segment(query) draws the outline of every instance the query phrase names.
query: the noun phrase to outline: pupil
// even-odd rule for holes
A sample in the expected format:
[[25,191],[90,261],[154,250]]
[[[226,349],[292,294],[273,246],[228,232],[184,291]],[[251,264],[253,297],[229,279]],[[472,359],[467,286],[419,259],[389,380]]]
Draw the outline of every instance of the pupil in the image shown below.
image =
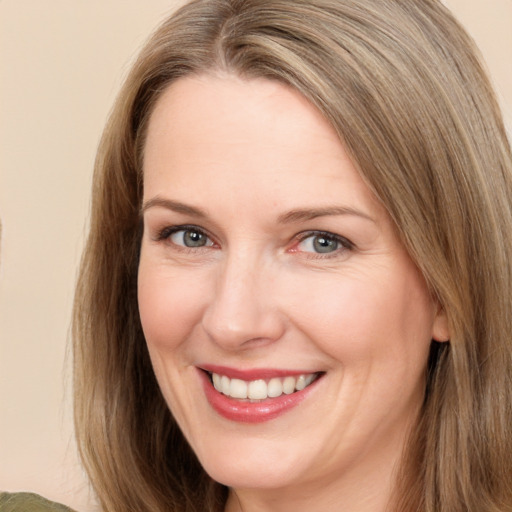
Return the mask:
[[188,247],[197,247],[204,246],[206,242],[205,236],[201,233],[194,231],[186,231],[184,235],[184,244]]
[[337,242],[324,236],[319,236],[314,239],[314,245],[315,251],[321,253],[325,253],[330,252],[337,249]]

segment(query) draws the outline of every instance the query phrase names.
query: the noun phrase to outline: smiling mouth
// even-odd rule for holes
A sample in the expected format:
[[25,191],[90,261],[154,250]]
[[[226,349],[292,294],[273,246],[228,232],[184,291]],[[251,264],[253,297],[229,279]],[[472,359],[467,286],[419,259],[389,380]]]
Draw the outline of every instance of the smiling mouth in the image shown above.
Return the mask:
[[277,398],[283,395],[289,395],[305,389],[318,379],[322,374],[321,372],[281,377],[275,377],[268,379],[261,379],[246,381],[212,372],[207,372],[211,383],[216,390],[226,396],[235,399],[251,402],[258,402],[272,398]]

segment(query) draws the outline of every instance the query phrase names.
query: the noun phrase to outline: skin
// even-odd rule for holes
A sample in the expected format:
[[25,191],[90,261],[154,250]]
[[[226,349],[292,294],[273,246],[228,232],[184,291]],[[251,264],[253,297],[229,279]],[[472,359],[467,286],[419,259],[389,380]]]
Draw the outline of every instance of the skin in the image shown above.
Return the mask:
[[[226,511],[340,511],[384,511],[392,490],[394,472],[409,430],[423,400],[425,368],[431,339],[447,339],[446,319],[429,294],[425,282],[399,240],[389,216],[362,179],[330,124],[299,93],[280,83],[261,79],[246,80],[220,73],[183,78],[172,84],[158,101],[149,123],[144,162],[144,228],[139,273],[139,304],[142,323],[155,373],[169,407],[209,475],[232,489]],[[228,420],[213,410],[206,398],[197,369],[210,363],[244,370],[267,368],[325,373],[299,405],[269,422],[250,424]],[[205,235],[203,247],[187,247],[183,230],[170,235],[170,229],[186,225]],[[316,253],[314,231],[331,232],[332,252]],[[176,202],[201,210],[201,215],[184,207],[176,208]],[[296,214],[313,208],[314,215]]]

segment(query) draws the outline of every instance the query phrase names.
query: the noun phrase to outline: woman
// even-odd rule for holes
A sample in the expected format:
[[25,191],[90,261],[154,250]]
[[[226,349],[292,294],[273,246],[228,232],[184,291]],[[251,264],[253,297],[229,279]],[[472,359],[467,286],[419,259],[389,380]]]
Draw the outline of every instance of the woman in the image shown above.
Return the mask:
[[105,511],[391,510],[436,512],[512,510],[511,416],[512,412],[511,280],[512,178],[511,155],[497,104],[470,39],[438,0],[205,0],[191,2],[166,21],[143,49],[116,102],[99,151],[95,175],[91,227],[76,296],[74,334],[77,435],[83,461]]

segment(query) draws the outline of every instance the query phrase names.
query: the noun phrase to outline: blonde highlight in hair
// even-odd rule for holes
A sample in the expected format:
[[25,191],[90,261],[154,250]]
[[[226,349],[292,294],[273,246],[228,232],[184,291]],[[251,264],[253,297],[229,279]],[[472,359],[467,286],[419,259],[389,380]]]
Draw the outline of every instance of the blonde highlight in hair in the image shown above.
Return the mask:
[[261,77],[286,83],[306,96],[333,125],[362,175],[391,215],[401,238],[450,322],[450,343],[433,343],[423,409],[398,469],[396,491],[390,510],[408,512],[512,512],[512,344],[510,339],[512,306],[512,156],[497,103],[472,41],[438,0],[196,0],[186,5],[159,27],[142,51],[118,97],[98,151],[94,177],[91,226],[77,288],[74,319],[75,417],[78,445],[87,471],[105,511],[222,511],[227,489],[209,479],[184,439],[160,393],[147,352],[138,314],[136,283],[141,230],[142,165],[146,127],[156,101],[171,83],[186,75],[222,71],[248,78]]

